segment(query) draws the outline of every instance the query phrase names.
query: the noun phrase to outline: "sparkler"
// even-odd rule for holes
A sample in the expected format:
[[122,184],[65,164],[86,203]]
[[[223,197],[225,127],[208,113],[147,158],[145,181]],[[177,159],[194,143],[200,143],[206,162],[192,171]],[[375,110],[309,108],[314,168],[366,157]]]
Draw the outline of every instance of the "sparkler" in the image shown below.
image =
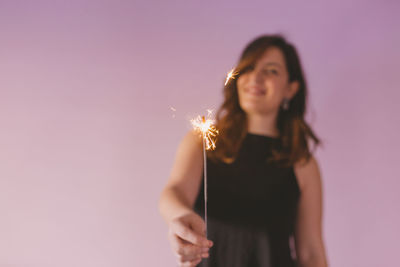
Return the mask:
[[234,70],[236,69],[232,69],[227,75],[225,83],[225,87],[231,78],[234,79],[237,74]]
[[[208,114],[207,113],[207,118],[204,116],[199,116],[196,118],[191,120],[191,123],[194,129],[201,134],[203,143],[203,162],[204,162],[203,166],[204,170],[203,169],[204,175],[204,192],[205,216],[206,237],[208,237],[207,222],[207,165],[206,150],[212,150],[216,148],[215,140],[217,135],[218,135],[218,131],[213,124],[215,121],[211,118],[212,110],[207,110]],[[237,74],[234,68],[227,74],[225,85],[226,86],[230,79],[234,79]]]
[[216,122],[211,118],[212,110],[207,110],[208,114],[207,119],[203,116],[199,116],[195,119],[191,119],[191,123],[194,129],[200,133],[202,135],[206,150],[211,150],[215,149],[216,145],[215,144],[215,137],[217,136],[218,132],[218,131],[213,124]]
[[199,116],[195,119],[191,119],[191,123],[194,129],[201,134],[203,143],[203,159],[204,165],[203,163],[204,173],[204,191],[205,213],[206,238],[208,236],[207,225],[207,167],[206,154],[206,150],[212,150],[216,147],[215,143],[215,139],[218,134],[218,131],[213,124],[215,121],[211,117],[212,110],[208,110],[207,120],[205,116]]

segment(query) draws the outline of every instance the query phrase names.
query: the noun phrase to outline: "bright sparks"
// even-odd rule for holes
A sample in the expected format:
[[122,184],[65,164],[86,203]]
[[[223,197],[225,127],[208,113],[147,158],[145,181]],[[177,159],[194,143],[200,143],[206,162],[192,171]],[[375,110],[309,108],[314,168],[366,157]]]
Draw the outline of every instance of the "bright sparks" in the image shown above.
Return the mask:
[[176,110],[174,107],[170,106],[170,110],[174,112],[172,115],[172,118],[175,118],[175,114]]
[[232,69],[227,75],[225,83],[225,87],[226,86],[230,79],[234,79],[236,74],[234,71],[234,69]]
[[207,110],[208,114],[206,119],[205,116],[199,116],[196,118],[191,120],[191,123],[194,129],[199,132],[202,136],[205,143],[206,149],[207,150],[212,150],[216,148],[215,141],[216,137],[218,134],[218,130],[214,127],[215,119],[214,121],[211,117],[212,110]]

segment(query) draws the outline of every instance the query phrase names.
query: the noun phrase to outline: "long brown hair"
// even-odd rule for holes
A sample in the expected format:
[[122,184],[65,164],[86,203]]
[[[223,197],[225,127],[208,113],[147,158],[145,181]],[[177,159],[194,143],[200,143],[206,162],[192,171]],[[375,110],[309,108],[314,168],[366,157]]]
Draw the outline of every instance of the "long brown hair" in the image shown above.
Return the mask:
[[235,71],[235,78],[229,80],[224,89],[224,102],[218,110],[216,114],[216,125],[219,130],[219,134],[216,144],[216,149],[208,153],[210,159],[216,161],[232,162],[236,157],[242,143],[247,133],[247,122],[246,113],[240,108],[237,87],[237,78],[251,68],[267,49],[271,47],[277,47],[283,52],[289,76],[289,82],[299,81],[299,88],[297,92],[290,102],[289,108],[285,110],[281,108],[278,113],[277,124],[277,128],[280,134],[279,136],[280,146],[272,151],[272,157],[266,160],[276,162],[279,166],[286,167],[292,166],[298,161],[303,159],[308,160],[312,154],[309,148],[308,140],[314,141],[314,149],[321,142],[304,119],[306,108],[307,87],[300,61],[298,54],[294,46],[285,40],[283,36],[279,34],[274,35],[264,35],[255,39],[247,45],[241,55]]

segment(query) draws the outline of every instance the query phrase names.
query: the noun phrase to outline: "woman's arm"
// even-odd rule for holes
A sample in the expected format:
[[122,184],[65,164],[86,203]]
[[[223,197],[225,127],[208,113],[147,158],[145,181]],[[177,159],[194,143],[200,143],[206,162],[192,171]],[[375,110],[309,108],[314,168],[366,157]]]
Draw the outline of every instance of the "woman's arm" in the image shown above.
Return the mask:
[[173,167],[167,184],[161,194],[159,201],[159,209],[162,216],[166,222],[169,228],[168,235],[171,246],[176,255],[179,266],[192,267],[201,262],[202,258],[209,257],[208,251],[212,245],[212,241],[208,240],[205,235],[205,224],[203,219],[197,214],[193,210],[194,203],[198,193],[201,182],[203,165],[202,141],[196,132],[191,131],[185,137],[179,146]]
[[296,164],[294,168],[301,192],[298,208],[298,212],[295,233],[295,238],[296,252],[299,264],[302,267],[326,267],[327,263],[322,235],[322,191],[321,178],[318,164],[314,157],[311,157],[309,161]]
[[188,212],[191,212],[201,183],[203,163],[202,144],[201,139],[196,132],[190,131],[183,139],[178,148],[173,166],[170,175],[170,177],[164,189],[161,194],[159,201],[159,211],[167,224],[174,218],[182,215]]

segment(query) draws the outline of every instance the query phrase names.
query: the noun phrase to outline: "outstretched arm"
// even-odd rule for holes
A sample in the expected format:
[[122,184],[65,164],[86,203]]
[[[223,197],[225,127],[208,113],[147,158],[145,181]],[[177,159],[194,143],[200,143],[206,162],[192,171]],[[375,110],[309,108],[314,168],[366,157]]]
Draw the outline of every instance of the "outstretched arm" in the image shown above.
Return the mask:
[[189,131],[183,139],[178,148],[168,182],[161,194],[159,201],[159,209],[162,216],[167,223],[173,218],[192,211],[193,206],[201,183],[203,162],[202,145],[201,140],[194,131]]
[[322,188],[321,177],[318,164],[314,157],[311,157],[307,162],[303,161],[296,164],[294,169],[299,183],[301,193],[299,201],[295,235],[296,252],[299,264],[302,267],[326,267],[327,263],[322,235]]
[[168,182],[160,196],[159,203],[159,209],[162,216],[166,222],[169,228],[168,235],[171,246],[176,255],[178,264],[180,266],[192,267],[197,265],[203,258],[207,258],[209,249],[212,245],[212,242],[206,238],[205,231],[205,223],[203,219],[193,211],[193,206],[201,184],[203,162],[202,145],[202,140],[197,133],[191,131],[183,139],[178,149]]

